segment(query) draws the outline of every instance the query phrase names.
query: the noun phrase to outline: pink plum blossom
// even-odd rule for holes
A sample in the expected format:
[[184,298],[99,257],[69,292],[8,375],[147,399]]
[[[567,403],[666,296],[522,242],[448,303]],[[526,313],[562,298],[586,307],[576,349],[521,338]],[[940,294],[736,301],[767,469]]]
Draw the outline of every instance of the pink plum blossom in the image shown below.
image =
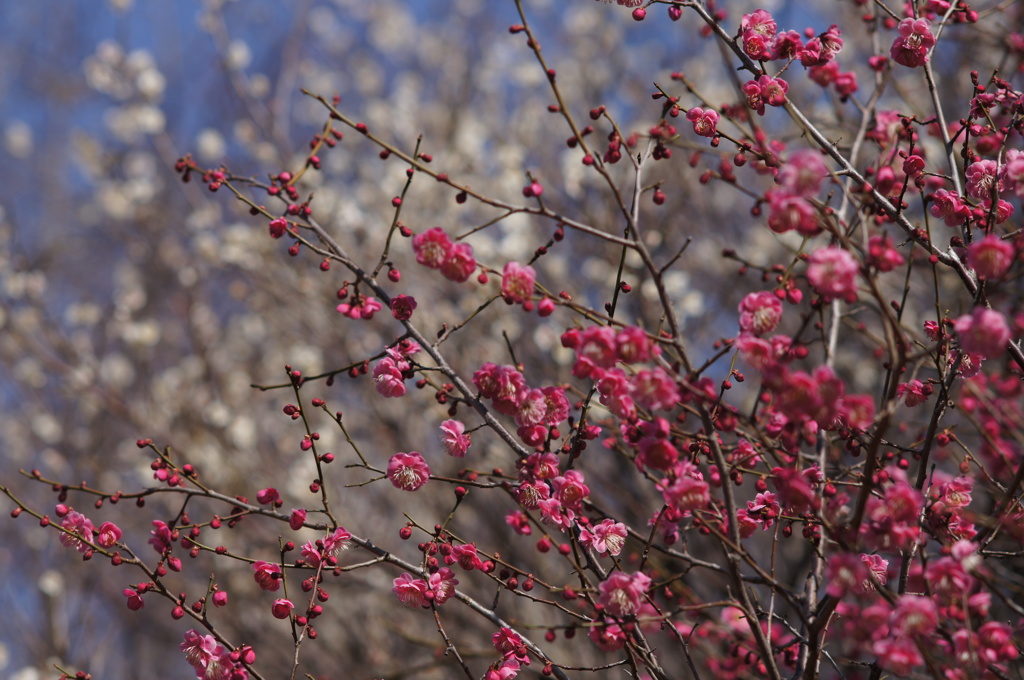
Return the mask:
[[1016,251],[1013,245],[994,234],[990,234],[984,238],[973,243],[968,247],[967,258],[968,265],[974,269],[978,276],[990,280],[997,280],[1003,277],[1012,265],[1016,257]]
[[699,107],[695,107],[688,110],[686,114],[687,120],[691,122],[695,133],[701,136],[712,138],[717,135],[717,123],[720,117],[718,113],[710,108],[706,110]]
[[851,302],[857,298],[856,282],[860,267],[852,255],[842,248],[832,247],[826,247],[815,251],[810,257],[807,272],[808,279],[817,292],[825,297],[842,299]]
[[592,548],[599,554],[619,555],[627,537],[627,531],[625,525],[610,519],[606,519],[587,530],[581,530],[580,541],[585,547]]
[[426,483],[430,475],[429,467],[420,453],[414,451],[407,453],[396,453],[390,458],[387,469],[387,477],[395,487],[407,491],[416,491]]
[[1011,338],[1011,332],[1004,316],[999,312],[981,307],[977,307],[971,314],[961,316],[955,321],[954,326],[961,346],[965,352],[989,359],[997,357],[1002,354]]
[[524,303],[532,296],[534,289],[535,271],[530,265],[522,265],[514,261],[510,261],[504,266],[501,285],[502,296],[508,301],[515,303]]
[[644,600],[644,595],[651,585],[651,578],[642,572],[630,574],[620,571],[613,571],[606,580],[599,584],[599,601],[608,613],[617,617],[626,616],[637,611]]
[[932,25],[926,19],[905,18],[899,24],[897,28],[899,36],[893,43],[890,52],[890,57],[897,63],[912,68],[923,66],[929,59],[928,51],[935,45],[936,40],[930,29]]
[[750,333],[756,336],[761,336],[774,330],[780,322],[783,310],[781,302],[772,292],[765,291],[751,293],[744,297],[739,306],[739,325],[741,332]]
[[414,237],[412,244],[418,263],[433,269],[439,269],[444,263],[452,249],[452,244],[446,233],[439,227],[435,227]]
[[440,425],[441,433],[441,442],[447,453],[452,456],[460,458],[464,457],[471,443],[471,439],[469,434],[465,434],[465,426],[462,422],[455,420],[446,420]]

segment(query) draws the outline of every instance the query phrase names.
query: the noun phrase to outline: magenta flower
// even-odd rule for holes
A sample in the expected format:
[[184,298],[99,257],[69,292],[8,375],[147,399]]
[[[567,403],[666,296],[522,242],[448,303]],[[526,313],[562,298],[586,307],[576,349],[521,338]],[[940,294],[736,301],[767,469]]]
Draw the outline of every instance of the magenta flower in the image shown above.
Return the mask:
[[394,318],[401,321],[409,320],[417,306],[417,302],[412,296],[402,295],[397,295],[391,299],[390,307]]
[[112,547],[122,538],[122,531],[114,524],[110,522],[104,522],[99,529],[96,538],[97,545],[106,548]]
[[254,578],[261,589],[268,591],[277,591],[281,586],[281,569],[278,564],[262,561],[258,561],[253,564],[254,574]]
[[515,303],[524,303],[533,295],[535,276],[535,271],[530,265],[521,265],[517,262],[511,261],[504,266],[501,287],[502,296],[508,301]]
[[718,113],[710,108],[706,110],[699,107],[693,107],[686,113],[686,117],[693,125],[694,132],[698,135],[713,138],[717,135],[717,123],[720,117]]
[[594,525],[590,531],[585,529],[581,531],[580,541],[586,548],[592,548],[599,554],[619,555],[627,537],[627,531],[625,525],[606,518],[601,523]]
[[891,46],[890,55],[895,62],[911,68],[923,66],[929,59],[928,51],[936,44],[936,40],[930,29],[930,22],[924,19],[905,18],[899,24],[897,28],[899,36]]
[[404,605],[412,608],[425,607],[429,607],[429,601],[426,594],[430,591],[428,584],[422,579],[418,579],[407,573],[404,573],[393,580],[393,592]]
[[64,518],[61,524],[61,527],[71,533],[61,533],[59,539],[62,545],[65,547],[73,548],[84,553],[92,548],[83,541],[92,541],[93,537],[93,526],[90,520],[80,513],[72,509]]
[[1011,338],[1011,332],[1004,316],[999,312],[978,306],[971,314],[959,317],[954,324],[960,344],[964,351],[970,354],[975,354],[987,359],[995,358],[1002,354]]
[[750,333],[756,336],[760,336],[774,331],[780,322],[783,310],[781,302],[771,291],[760,291],[746,295],[739,305],[739,325],[741,332]]
[[473,255],[473,250],[471,245],[464,243],[453,244],[447,256],[440,266],[441,274],[448,279],[460,283],[467,281],[476,269],[477,263]]
[[414,451],[407,453],[396,453],[390,458],[387,470],[387,477],[395,487],[407,491],[416,491],[426,483],[430,475],[429,467],[420,453]]
[[462,422],[455,420],[447,420],[441,423],[441,442],[449,456],[463,458],[471,444],[471,438],[469,434],[465,434],[465,426]]
[[599,601],[612,616],[620,617],[635,613],[644,601],[644,595],[651,585],[651,578],[642,572],[630,574],[620,571],[615,571],[610,574],[606,580],[599,585]]
[[976,241],[969,246],[967,256],[967,264],[973,268],[979,277],[991,280],[999,279],[1005,275],[1016,258],[1016,251],[1013,245],[994,234],[990,234],[983,239]]
[[786,193],[804,197],[810,197],[817,194],[823,181],[828,175],[828,170],[821,154],[817,151],[806,149],[791,154],[777,174],[776,181]]
[[442,567],[436,572],[430,575],[428,585],[432,594],[432,598],[435,603],[439,605],[444,604],[455,592],[455,587],[459,582],[452,571],[446,567]]
[[339,526],[329,535],[323,539],[324,548],[323,552],[325,556],[335,556],[349,549],[352,544],[352,534],[344,528]]
[[440,269],[452,250],[452,244],[446,233],[439,227],[435,227],[425,232],[417,235],[413,239],[413,247],[418,263],[433,269]]
[[843,299],[849,302],[855,301],[857,295],[856,282],[860,267],[855,259],[846,251],[837,247],[827,247],[816,251],[810,256],[807,272],[808,279],[817,292],[823,296],[835,299]]

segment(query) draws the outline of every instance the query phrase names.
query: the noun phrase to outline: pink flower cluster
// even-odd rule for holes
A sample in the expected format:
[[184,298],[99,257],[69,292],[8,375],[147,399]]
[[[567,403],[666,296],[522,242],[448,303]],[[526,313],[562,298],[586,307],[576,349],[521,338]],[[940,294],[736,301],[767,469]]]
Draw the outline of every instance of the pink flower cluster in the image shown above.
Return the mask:
[[255,661],[255,655],[251,648],[246,647],[235,653],[230,652],[211,635],[202,636],[190,628],[184,635],[184,640],[180,648],[189,664],[193,667],[197,680],[248,680],[248,672],[242,662],[250,664]]
[[434,227],[413,237],[413,248],[418,263],[432,269],[439,269],[444,277],[459,283],[467,281],[476,269],[477,264],[473,256],[472,246],[467,243],[453,243],[441,227]]
[[503,627],[492,636],[492,642],[497,651],[502,655],[502,659],[490,667],[484,677],[485,680],[510,680],[516,677],[521,667],[530,663],[526,648],[521,636],[509,628]]
[[84,554],[91,554],[92,548],[88,543],[93,543],[103,548],[111,548],[121,539],[122,533],[119,527],[110,522],[104,522],[97,531],[89,519],[82,514],[60,504],[57,509],[58,516],[64,515],[60,527],[66,531],[60,534],[59,539],[64,547],[72,548]]
[[768,227],[777,233],[783,233],[793,230],[804,236],[814,236],[822,232],[816,211],[808,199],[817,194],[828,172],[820,153],[808,149],[794,152],[778,172],[776,179],[779,188],[766,192],[769,208]]
[[359,294],[355,296],[353,300],[349,302],[342,302],[336,307],[337,311],[345,316],[355,320],[368,320],[372,319],[373,315],[383,307],[381,303],[375,298]]
[[419,352],[421,348],[414,341],[405,340],[397,345],[386,350],[387,355],[375,365],[372,374],[376,390],[384,397],[395,398],[404,396],[406,392],[404,381],[407,374],[411,369],[409,358]]
[[490,399],[498,412],[515,418],[518,436],[529,446],[538,446],[547,440],[554,430],[569,417],[569,405],[563,388],[553,386],[541,388],[532,388],[527,385],[524,376],[512,365],[498,366],[488,361],[474,373],[472,380],[483,398]]
[[443,604],[455,594],[455,587],[459,582],[452,571],[443,567],[430,574],[428,580],[417,578],[408,573],[404,573],[393,581],[393,592],[404,605],[412,608],[429,607],[433,603],[439,605]]

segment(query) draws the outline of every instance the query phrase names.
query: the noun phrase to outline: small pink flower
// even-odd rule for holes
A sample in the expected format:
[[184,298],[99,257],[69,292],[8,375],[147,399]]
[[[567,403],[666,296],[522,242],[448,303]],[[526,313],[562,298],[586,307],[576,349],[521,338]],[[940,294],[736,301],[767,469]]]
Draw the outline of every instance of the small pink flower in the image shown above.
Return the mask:
[[292,530],[297,531],[302,528],[306,520],[307,514],[306,509],[293,509],[289,519],[289,525]]
[[344,528],[339,526],[330,534],[323,539],[324,549],[324,555],[329,557],[337,555],[349,549],[352,544],[352,534]]
[[117,526],[110,522],[104,522],[99,528],[96,540],[97,545],[106,548],[112,547],[122,538],[122,532]]
[[955,321],[954,326],[962,348],[969,354],[976,354],[988,359],[998,357],[1005,349],[1011,337],[1011,333],[1004,316],[996,311],[978,307],[969,315],[963,315]]
[[859,266],[855,259],[846,251],[837,247],[827,247],[815,251],[810,257],[807,272],[808,279],[819,294],[831,298],[845,299],[848,303],[856,300],[857,294],[856,284]]
[[379,394],[385,397],[392,398],[403,397],[406,393],[406,389],[401,371],[391,357],[383,357],[375,366],[373,372],[373,376],[375,387]]
[[222,590],[218,590],[213,593],[212,600],[215,607],[223,607],[227,605],[228,601],[228,593]]
[[699,107],[693,107],[686,113],[686,117],[693,125],[694,132],[701,136],[712,138],[717,135],[717,123],[720,117],[718,113],[710,108],[706,110]]
[[497,651],[502,655],[507,656],[516,653],[523,644],[522,637],[508,627],[501,627],[499,631],[492,635],[492,642]]
[[409,320],[417,306],[417,302],[412,296],[404,295],[398,295],[392,298],[390,306],[393,317],[400,321]]
[[452,249],[452,244],[446,233],[439,227],[435,227],[425,232],[417,235],[413,239],[413,247],[418,263],[433,269],[439,269],[444,263]]
[[923,66],[929,59],[928,51],[935,45],[936,40],[930,29],[930,22],[924,19],[905,18],[899,24],[897,28],[899,36],[893,43],[890,52],[891,58],[897,63],[912,68]]
[[61,527],[71,533],[61,533],[59,539],[63,546],[76,549],[80,552],[84,553],[91,549],[89,545],[83,541],[93,541],[93,526],[90,520],[80,513],[73,510],[66,515],[61,523]]
[[574,510],[578,510],[583,500],[589,493],[589,488],[584,482],[584,475],[577,470],[569,470],[552,480],[553,494],[565,507]]
[[615,571],[610,574],[606,580],[599,584],[599,602],[604,606],[606,611],[613,616],[621,617],[634,613],[639,609],[644,599],[644,595],[651,585],[651,578],[642,572],[630,574],[620,571]]
[[459,582],[452,571],[446,567],[442,567],[436,572],[430,575],[428,584],[431,592],[433,601],[439,605],[444,604],[455,592],[455,587]]
[[760,291],[746,295],[739,305],[739,324],[741,332],[750,333],[756,336],[760,336],[774,331],[780,322],[783,310],[781,302],[771,291]]
[[502,296],[513,303],[524,303],[533,295],[535,276],[535,271],[530,265],[521,265],[517,262],[511,261],[504,266],[501,287]]
[[322,548],[318,546],[323,544],[320,541],[316,542],[320,545],[314,545],[311,539],[302,546],[301,551],[302,557],[306,564],[314,568],[319,567],[323,558],[323,553]]
[[447,420],[441,423],[441,442],[447,453],[452,456],[461,458],[465,456],[471,444],[471,438],[469,434],[465,434],[465,426],[462,422],[455,420]]
[[290,600],[281,598],[274,601],[272,608],[272,615],[278,619],[284,619],[289,618],[291,611],[294,607],[294,605]]
[[599,554],[619,555],[626,540],[627,532],[625,525],[621,523],[617,523],[610,519],[606,519],[592,527],[592,531],[581,530],[580,541],[585,547],[592,548]]
[[1003,277],[1015,260],[1016,251],[1013,245],[993,233],[984,238],[971,244],[968,249],[967,258],[968,265],[974,269],[978,276],[990,280],[996,280]]
[[416,491],[426,483],[430,475],[429,467],[420,453],[414,451],[407,453],[396,453],[390,458],[387,470],[387,476],[395,487],[407,491]]
[[966,189],[968,195],[981,200],[990,199],[1001,188],[997,179],[998,163],[993,160],[980,160],[972,163],[965,169]]
[[413,608],[428,607],[430,602],[426,596],[430,589],[426,581],[414,577],[408,573],[404,573],[393,580],[393,592],[404,605]]
[[278,564],[262,561],[258,561],[253,564],[254,574],[254,578],[261,589],[268,591],[277,591],[281,586],[281,569]]

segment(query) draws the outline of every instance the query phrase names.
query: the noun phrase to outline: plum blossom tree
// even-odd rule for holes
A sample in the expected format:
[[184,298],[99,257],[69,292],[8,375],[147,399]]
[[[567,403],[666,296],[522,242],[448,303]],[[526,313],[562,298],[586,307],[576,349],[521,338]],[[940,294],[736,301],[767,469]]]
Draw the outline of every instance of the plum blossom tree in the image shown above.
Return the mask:
[[[233,159],[225,147],[167,158],[165,175],[238,224],[199,223],[173,269],[189,325],[182,364],[169,366],[140,316],[138,272],[122,282],[107,326],[68,337],[40,320],[49,302],[27,277],[8,274],[16,352],[91,357],[98,376],[151,367],[156,398],[147,409],[119,398],[136,379],[113,380],[95,397],[81,378],[69,390],[120,406],[141,480],[127,453],[69,472],[69,456],[51,452],[3,480],[13,517],[88,565],[60,566],[62,574],[107,573],[118,612],[143,630],[169,630],[179,667],[204,680],[366,676],[513,678],[518,676],[692,678],[1006,678],[1020,672],[1024,457],[1021,409],[1024,317],[1018,287],[1024,98],[1019,87],[1024,38],[1008,29],[1020,6],[932,2],[825,5],[822,29],[798,27],[791,15],[684,0],[618,1],[633,13],[579,0],[565,15],[578,32],[563,45],[543,3],[508,0],[500,32],[482,18],[475,25],[486,76],[528,63],[523,103],[511,110],[478,79],[484,112],[474,117],[475,95],[411,116],[409,96],[448,88],[444,41],[421,29],[422,43],[390,42],[372,7],[347,5],[394,54],[436,58],[431,87],[364,69],[365,100],[313,84],[295,97],[304,110],[302,150],[274,138],[282,101],[260,107],[239,48],[222,44],[230,84],[270,144]],[[647,62],[623,64],[644,83],[638,90],[591,67],[606,24],[635,40],[676,46],[682,31],[696,47],[664,74]],[[93,82],[129,107],[149,107],[159,93],[145,59],[106,50],[91,68]],[[96,346],[108,327],[132,359],[99,361]],[[203,29],[224,44],[228,10],[213,2]],[[84,678],[101,670],[58,658],[55,675]],[[978,40],[986,49],[955,57],[955,40]],[[201,274],[211,277],[210,302],[197,303]],[[54,436],[54,424],[35,420],[36,437]],[[33,372],[18,362],[18,385],[32,385]],[[176,432],[220,431],[212,443]],[[160,257],[126,242],[128,258]],[[155,126],[149,109],[131,119]],[[208,392],[179,395],[185,383]],[[315,27],[339,16],[325,9]]]

